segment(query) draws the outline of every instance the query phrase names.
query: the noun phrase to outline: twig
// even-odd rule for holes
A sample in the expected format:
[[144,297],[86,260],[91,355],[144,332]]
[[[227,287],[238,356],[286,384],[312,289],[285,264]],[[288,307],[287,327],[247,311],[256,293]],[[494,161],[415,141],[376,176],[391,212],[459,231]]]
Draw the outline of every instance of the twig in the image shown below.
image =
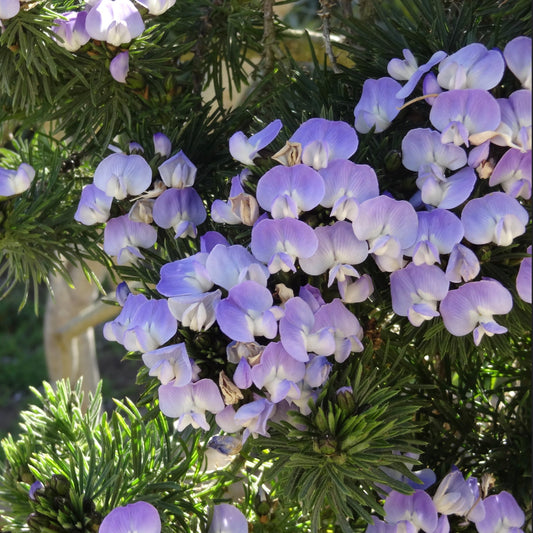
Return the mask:
[[320,0],[320,2],[322,9],[317,13],[322,20],[322,29],[324,40],[326,52],[330,61],[332,69],[334,73],[340,73],[341,71],[337,63],[337,61],[332,48],[330,32],[330,26],[329,22],[331,14],[329,9],[336,4],[335,0]]
[[264,0],[263,3],[264,20],[263,43],[263,49],[264,69],[265,73],[269,73],[273,71],[274,67],[274,46],[276,42],[274,19],[274,12],[273,8],[275,0]]

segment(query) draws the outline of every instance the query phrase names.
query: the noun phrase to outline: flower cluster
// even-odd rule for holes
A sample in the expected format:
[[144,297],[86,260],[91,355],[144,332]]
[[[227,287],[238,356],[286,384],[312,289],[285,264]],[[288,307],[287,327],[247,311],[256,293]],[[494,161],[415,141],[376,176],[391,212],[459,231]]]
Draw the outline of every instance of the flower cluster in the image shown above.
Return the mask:
[[455,515],[461,518],[463,523],[473,522],[478,533],[523,533],[521,528],[525,521],[525,516],[512,495],[505,491],[485,497],[486,489],[484,481],[480,485],[475,477],[465,479],[460,471],[455,468],[442,480],[432,498],[426,491],[432,484],[434,480],[422,487],[411,482],[411,486],[416,489],[412,494],[406,495],[393,490],[389,491],[384,503],[385,521],[373,516],[373,522],[366,528],[366,533],[414,533],[421,531],[428,533],[450,533],[449,516]]
[[[530,218],[522,203],[531,196],[531,131],[530,82],[523,72],[531,66],[530,40],[522,36],[509,43],[503,54],[474,43],[449,56],[439,51],[421,68],[408,50],[405,61],[393,60],[389,66],[390,75],[409,81],[403,87],[393,79],[368,80],[355,110],[355,129],[345,122],[313,118],[303,123],[272,158],[279,163],[257,177],[254,162],[260,151],[276,139],[283,126],[277,119],[249,138],[242,132],[234,133],[229,142],[231,155],[248,167],[232,180],[228,200],[216,199],[209,208],[212,221],[222,225],[243,225],[251,228],[249,242],[230,243],[222,233],[209,231],[199,237],[199,251],[162,266],[156,290],[165,298],[155,300],[120,289],[121,314],[105,326],[105,337],[123,344],[127,350],[140,351],[151,376],[160,379],[159,402],[163,413],[177,419],[177,427],[210,428],[206,413],[213,413],[220,429],[232,433],[243,430],[243,437],[268,434],[268,419],[286,417],[290,408],[306,415],[334,365],[363,350],[363,330],[352,305],[366,301],[374,291],[369,260],[389,279],[392,310],[416,326],[440,316],[449,333],[458,337],[472,333],[477,346],[483,337],[506,332],[493,316],[510,313],[514,298],[499,280],[480,277],[481,267],[476,250],[479,245],[508,246],[524,232]],[[156,227],[174,230],[175,238],[197,237],[197,228],[208,216],[202,200],[193,187],[197,169],[182,151],[171,157],[170,141],[160,133],[154,137],[156,151],[167,159],[158,168],[160,178],[155,179],[139,145],[132,143],[129,154],[115,153],[104,159],[95,171],[93,184],[85,187],[75,219],[87,224],[106,222],[103,249],[121,265],[144,258],[140,248],[149,248],[158,240]],[[353,163],[360,133],[385,130],[424,74],[423,84],[431,128],[409,130],[402,142],[403,165],[416,175],[417,192],[409,202],[380,191],[377,174],[369,165]],[[220,341],[217,356],[227,361],[216,382],[206,376],[192,356],[184,331],[209,332]],[[498,100],[489,92],[501,79],[506,65],[526,88]],[[531,259],[525,258],[517,277],[517,293],[530,302]],[[108,220],[113,198],[133,202],[129,213]],[[489,193],[479,196],[479,184],[488,177]]]

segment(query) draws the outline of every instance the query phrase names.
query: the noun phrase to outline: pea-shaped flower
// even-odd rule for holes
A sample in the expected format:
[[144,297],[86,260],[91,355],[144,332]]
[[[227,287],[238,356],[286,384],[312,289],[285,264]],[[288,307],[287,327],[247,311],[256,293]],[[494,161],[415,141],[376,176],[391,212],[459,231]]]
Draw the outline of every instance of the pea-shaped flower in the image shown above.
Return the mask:
[[86,30],[85,24],[87,15],[87,11],[81,11],[79,12],[68,12],[63,14],[64,19],[56,19],[52,28],[57,37],[57,41],[59,45],[71,52],[76,51],[90,40],[90,37]]
[[152,505],[146,502],[140,501],[135,503],[113,509],[104,519],[99,529],[99,533],[129,533],[132,531],[138,531],[144,533],[160,533],[161,529],[161,521],[157,509]]

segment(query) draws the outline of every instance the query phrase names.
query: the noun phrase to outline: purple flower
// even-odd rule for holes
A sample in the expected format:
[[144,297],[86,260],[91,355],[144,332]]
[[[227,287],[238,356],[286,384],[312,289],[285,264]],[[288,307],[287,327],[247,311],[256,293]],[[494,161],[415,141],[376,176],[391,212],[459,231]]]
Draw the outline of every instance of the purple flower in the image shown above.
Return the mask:
[[464,229],[462,224],[458,217],[449,211],[442,209],[435,209],[435,210],[424,212],[418,212],[418,232],[415,245],[405,250],[405,255],[412,257],[415,265],[440,263],[440,254],[449,254],[455,246],[462,240],[464,233]]
[[74,216],[75,220],[85,225],[91,225],[99,223],[103,223],[107,221],[110,215],[110,211],[113,198],[97,187],[93,184],[89,184],[83,188],[77,210]]
[[152,181],[152,172],[150,167],[143,157],[139,155],[128,155],[120,153],[115,153],[108,156],[100,162],[95,171],[94,176],[94,184],[108,195],[120,200],[125,198],[129,195],[134,196],[138,195],[145,191],[150,185]]
[[398,114],[400,109],[404,103],[404,99],[395,97],[402,88],[400,84],[391,78],[384,77],[377,80],[373,79],[369,79],[364,82],[363,89],[361,97],[354,110],[355,122],[355,129],[361,133],[368,133],[373,127],[376,134],[386,130],[391,122]]
[[84,45],[91,39],[85,28],[87,13],[85,10],[80,12],[68,12],[61,15],[65,18],[59,19],[55,19],[52,29],[58,38],[56,39],[59,45],[71,52],[76,51]]
[[495,49],[491,50],[487,50],[485,46],[479,43],[473,43],[464,47],[455,53],[449,56],[440,63],[439,68],[439,73],[437,79],[440,86],[446,89],[452,90],[467,89],[483,89],[488,90],[494,88],[500,81],[503,76],[505,65],[501,52]]
[[213,517],[207,533],[248,533],[248,522],[242,512],[234,506],[229,504],[220,504],[215,506],[214,505]]
[[133,315],[128,329],[124,332],[123,341],[124,347],[129,351],[135,351],[146,352],[155,350],[164,344],[174,336],[177,330],[177,322],[168,309],[168,305],[166,300],[148,300],[139,306]]
[[485,509],[480,497],[478,483],[476,478],[470,478],[466,481],[459,470],[454,470],[443,478],[437,489],[433,498],[433,501],[438,512],[446,515],[455,514],[460,516],[464,516],[469,520],[475,522],[481,521],[485,516]]
[[521,526],[524,524],[525,518],[524,512],[521,510],[513,496],[507,492],[503,491],[498,494],[487,497],[484,501],[485,511],[485,519],[476,523],[478,533],[522,533]]
[[523,88],[531,91],[532,60],[532,41],[530,37],[523,36],[519,36],[510,41],[505,47],[503,54],[508,67],[519,80],[521,83]]
[[218,289],[212,292],[192,295],[184,295],[170,298],[168,302],[168,307],[175,318],[185,327],[198,332],[208,330],[216,320],[215,311],[221,297],[221,291]]
[[329,362],[325,356],[320,356],[316,355],[305,366],[304,384],[308,385],[309,387],[316,388],[322,386],[328,378],[333,364]]
[[527,252],[530,256],[523,259],[521,262],[519,270],[516,281],[516,288],[519,295],[522,300],[528,303],[532,303],[532,260],[531,256],[532,248],[533,247],[529,246]]
[[174,229],[176,238],[189,236],[196,237],[197,231],[197,226],[206,220],[207,214],[201,198],[193,188],[188,187],[181,189],[171,188],[163,192],[156,200],[153,207],[153,214],[154,222],[160,227],[167,229],[172,227]]
[[[117,82],[122,83],[126,83],[126,78],[129,71],[129,52],[125,51],[118,54],[111,60],[109,68],[112,76]],[[131,152],[131,146],[130,149]]]
[[269,276],[268,269],[241,245],[226,246],[221,244],[215,246],[208,255],[205,264],[209,278],[217,285],[227,290],[229,290],[243,281],[248,280],[254,281],[266,287]]
[[194,428],[201,428],[207,431],[210,427],[206,419],[205,412],[207,411],[216,414],[223,410],[225,406],[219,390],[216,384],[211,379],[203,379],[196,382],[188,384],[184,386],[175,386],[173,382],[160,386],[158,390],[159,396],[159,404],[162,413],[172,418],[178,418],[177,427],[178,431],[183,431],[189,424]]
[[523,234],[529,219],[528,212],[512,197],[502,192],[495,192],[469,201],[463,209],[461,217],[465,231],[465,239],[474,244],[486,244],[492,242],[500,246],[509,246],[516,237]]
[[180,387],[186,385],[191,382],[193,376],[191,363],[186,348],[185,343],[180,343],[147,352],[142,355],[143,362],[149,369],[149,375],[158,377],[162,384],[165,385],[174,380],[174,386]]
[[491,335],[504,333],[508,330],[494,321],[493,314],[508,314],[514,305],[510,292],[497,281],[493,280],[483,280],[475,282],[469,282],[455,290],[451,290],[441,302],[440,311],[445,327],[452,335],[462,336],[474,331],[474,344],[479,345],[484,334]]
[[478,258],[472,250],[461,244],[456,244],[452,250],[448,260],[448,264],[446,270],[446,278],[450,281],[456,283],[460,283],[462,280],[466,282],[475,278],[478,274],[480,270],[480,264]]
[[35,498],[37,491],[38,491],[45,488],[44,484],[41,481],[37,480],[30,486],[28,496],[31,500],[35,500],[37,498]]
[[370,246],[369,253],[372,253],[380,270],[390,272],[403,267],[403,250],[413,245],[416,239],[418,223],[416,212],[409,202],[395,200],[387,196],[382,195],[363,202],[359,207],[359,215],[353,223],[353,230],[358,239],[368,241]]
[[252,230],[251,243],[251,249],[254,256],[261,261],[268,265],[269,272],[273,274],[281,270],[285,272],[296,270],[295,263],[296,259],[310,257],[318,247],[318,240],[312,228],[305,223],[296,219],[288,218],[274,220],[264,219],[255,224]]
[[[507,146],[518,149],[523,152],[531,150],[532,144],[532,121],[531,90],[519,90],[512,93],[507,99],[503,98],[497,100],[501,113],[501,122],[497,128],[497,135],[493,136],[494,132],[487,134],[487,137],[491,137],[491,142],[500,146]],[[482,135],[481,140],[486,140]]]
[[5,20],[13,17],[17,15],[20,9],[20,0],[0,0],[0,20]]
[[230,153],[234,159],[246,165],[254,165],[253,160],[257,156],[259,151],[264,148],[275,139],[282,127],[282,123],[278,118],[268,125],[262,130],[248,138],[240,131],[233,134],[229,141],[229,149]]
[[368,256],[368,247],[366,241],[361,241],[355,236],[351,224],[345,221],[338,221],[330,226],[320,226],[314,229],[319,243],[317,250],[312,256],[300,259],[300,265],[303,271],[311,275],[319,275],[329,270],[328,286],[331,286],[336,278],[340,284],[347,284],[346,276],[358,278],[359,274],[352,265],[361,264]]
[[426,320],[430,320],[440,314],[436,311],[437,303],[445,297],[448,291],[449,283],[443,271],[435,265],[422,264],[418,266],[412,263],[403,269],[393,272],[390,277],[392,301],[392,306],[395,313],[401,316],[407,316],[413,326],[419,326]]
[[363,274],[361,277],[352,282],[348,281],[344,284],[339,284],[339,292],[344,303],[357,303],[365,301],[374,291],[373,283],[371,277],[367,274]]
[[384,522],[376,517],[373,517],[373,523],[368,525],[365,533],[418,533],[418,530],[412,523],[405,521],[398,522],[393,524]]
[[277,324],[276,319],[271,309],[273,301],[270,291],[263,286],[254,281],[244,281],[230,289],[228,297],[220,301],[216,309],[216,318],[221,330],[233,340],[244,342],[253,342],[255,336],[264,336],[271,339],[277,335]]
[[435,65],[442,61],[448,55],[443,51],[439,51],[434,53],[428,62],[418,67],[418,63],[410,50],[404,48],[403,52],[405,60],[401,60],[396,58],[389,61],[387,68],[389,75],[396,80],[406,80],[407,82],[400,91],[396,94],[396,98],[406,98],[412,93],[422,76],[427,72]]
[[489,185],[494,186],[500,184],[506,193],[515,198],[520,197],[527,199],[531,198],[532,164],[531,149],[524,153],[517,149],[508,149],[498,162],[493,170],[489,180]]
[[[428,95],[439,94],[443,92],[443,90],[438,83],[436,75],[432,72],[429,72],[424,78],[422,86],[422,91],[424,95]],[[434,95],[430,97],[426,97],[425,100],[429,105],[433,105],[436,98]]]
[[160,132],[153,134],[154,152],[162,157],[167,157],[171,154],[172,147],[170,139],[164,134]]
[[137,295],[130,293],[127,297],[122,310],[118,316],[112,321],[105,323],[103,330],[103,334],[106,340],[113,341],[123,344],[124,340],[124,334],[132,325],[133,318],[139,307],[149,300],[142,294],[137,294]]
[[172,7],[175,4],[176,0],[136,0],[147,9],[149,14],[156,16],[162,14]]
[[158,168],[161,178],[167,187],[173,187],[179,189],[190,187],[194,184],[196,176],[197,168],[181,150],[177,154],[164,162]]
[[111,256],[116,256],[117,264],[124,265],[134,262],[139,258],[145,258],[138,248],[149,248],[154,245],[157,239],[157,232],[155,228],[146,223],[132,221],[126,214],[112,219],[107,223],[104,232],[104,251]]
[[29,164],[23,163],[19,165],[17,170],[6,169],[0,167],[0,196],[8,197],[19,194],[28,190],[35,176],[35,170]]
[[270,394],[270,399],[273,403],[277,403],[285,399],[289,400],[300,398],[300,390],[296,383],[303,379],[305,374],[305,364],[291,357],[284,348],[280,342],[269,343],[263,352],[259,364],[255,365],[251,368],[251,376],[254,384],[260,389],[264,388]]
[[369,165],[359,165],[347,160],[339,160],[330,161],[327,167],[319,171],[324,180],[325,192],[320,204],[324,207],[331,208],[331,216],[341,220],[347,219],[353,221],[357,218],[359,204],[366,200],[380,195],[377,177],[375,172]]
[[157,509],[152,505],[146,502],[140,501],[135,503],[113,509],[104,519],[99,529],[99,533],[129,533],[132,531],[137,531],[145,533],[160,533],[161,529],[161,521]]
[[290,356],[298,361],[305,362],[309,360],[308,352],[312,352],[320,355],[330,355],[334,353],[335,349],[335,340],[331,332],[328,327],[315,327],[315,316],[309,305],[301,297],[295,297],[287,301],[285,305],[285,315],[281,318],[279,327],[280,333],[281,343]]
[[288,167],[284,166],[275,166],[264,174],[260,179],[257,185],[256,197],[260,206],[271,214],[274,219],[279,219],[287,217],[297,218],[302,211],[309,211],[318,205],[324,196],[325,186],[322,178],[319,173],[305,165],[300,164]]
[[412,495],[405,495],[393,490],[389,494],[386,499],[384,505],[384,509],[386,513],[386,521],[394,523],[406,520],[415,526],[415,531],[421,529],[426,533],[433,533],[437,526],[438,520],[438,515],[430,496],[425,492],[421,490],[416,490]]
[[[469,146],[469,136],[486,132],[493,132],[499,126],[501,114],[499,105],[495,98],[487,91],[480,89],[465,89],[463,90],[451,90],[440,94],[435,100],[430,112],[430,120],[432,125],[441,132],[441,142],[446,143],[452,142],[458,146],[465,144]],[[480,144],[479,141],[473,144]]]
[[192,256],[168,263],[161,268],[160,273],[161,278],[156,288],[160,294],[169,297],[188,295],[197,295],[209,291],[213,286],[213,282],[210,278],[205,266],[208,254],[203,251]]
[[269,436],[266,427],[267,421],[274,414],[275,404],[264,398],[260,398],[256,396],[255,400],[241,406],[234,415],[234,420],[245,428],[243,435],[243,441],[245,441],[251,433],[255,437],[258,435]]
[[115,46],[128,43],[134,38],[140,35],[144,30],[144,23],[140,14],[133,4],[130,0],[99,0],[91,7],[86,19],[86,29],[88,34],[94,39],[107,42]]
[[348,159],[357,151],[358,141],[357,135],[354,129],[346,123],[341,121],[332,121],[320,118],[312,118],[303,123],[292,136],[288,141],[294,143],[300,143],[302,148],[302,163],[310,166],[317,170],[327,167],[330,161],[338,159]]

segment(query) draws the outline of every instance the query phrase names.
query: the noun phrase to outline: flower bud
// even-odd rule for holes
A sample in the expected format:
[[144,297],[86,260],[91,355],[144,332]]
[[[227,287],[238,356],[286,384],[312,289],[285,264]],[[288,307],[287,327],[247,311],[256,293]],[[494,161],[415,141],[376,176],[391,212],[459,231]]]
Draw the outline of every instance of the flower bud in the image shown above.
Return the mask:
[[344,412],[348,414],[353,414],[355,410],[355,400],[353,395],[353,391],[351,387],[343,387],[337,390],[337,401],[339,405]]

